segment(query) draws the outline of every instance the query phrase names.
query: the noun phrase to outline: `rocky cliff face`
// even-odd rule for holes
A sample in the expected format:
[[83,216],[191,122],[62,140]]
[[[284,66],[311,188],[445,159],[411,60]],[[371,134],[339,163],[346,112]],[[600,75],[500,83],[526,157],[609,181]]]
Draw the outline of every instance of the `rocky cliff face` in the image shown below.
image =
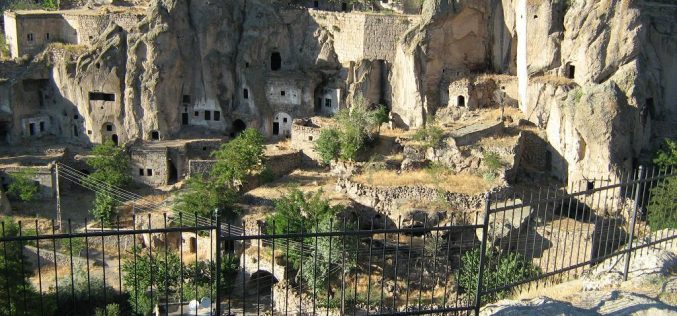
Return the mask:
[[649,1],[611,0],[600,1],[528,0],[427,0],[420,17],[377,16],[361,13],[348,14],[275,7],[261,0],[206,1],[154,0],[144,19],[128,32],[112,24],[87,52],[74,59],[55,59],[52,77],[64,104],[75,108],[84,120],[81,138],[95,142],[114,138],[121,142],[143,139],[212,134],[225,136],[245,127],[255,127],[272,136],[274,122],[284,114],[294,118],[321,113],[327,97],[337,104],[350,104],[351,99],[360,94],[371,103],[390,103],[396,124],[406,128],[423,126],[428,116],[449,103],[449,78],[466,78],[477,73],[503,73],[518,79],[520,89],[510,87],[528,119],[547,131],[553,173],[563,180],[586,179],[589,170],[627,170],[663,136],[674,136],[677,117],[677,63],[674,58],[677,51],[677,6]]
[[[331,33],[316,25],[305,10],[277,12],[272,8],[256,1],[237,1],[219,2],[199,1],[156,1],[149,9],[146,17],[129,34],[113,24],[88,52],[78,58],[77,63],[67,60],[58,60],[54,77],[60,92],[75,104],[80,112],[89,119],[84,123],[91,141],[98,142],[108,139],[114,133],[122,143],[136,139],[150,139],[152,131],[159,131],[161,139],[175,137],[189,131],[182,131],[183,112],[188,114],[192,132],[202,129],[207,133],[228,134],[232,129],[233,120],[240,119],[248,126],[256,127],[269,134],[274,114],[279,111],[291,111],[292,116],[312,115],[314,103],[312,88],[326,76],[332,75],[339,68],[333,48]],[[268,77],[272,76],[271,53],[277,53],[280,57],[277,73],[282,77],[298,77],[311,91],[303,91],[297,109],[280,109],[267,98]],[[114,95],[114,101],[92,101],[89,92],[100,92]],[[207,120],[204,111],[219,112],[219,120],[215,113]],[[242,92],[248,90],[247,96]]]

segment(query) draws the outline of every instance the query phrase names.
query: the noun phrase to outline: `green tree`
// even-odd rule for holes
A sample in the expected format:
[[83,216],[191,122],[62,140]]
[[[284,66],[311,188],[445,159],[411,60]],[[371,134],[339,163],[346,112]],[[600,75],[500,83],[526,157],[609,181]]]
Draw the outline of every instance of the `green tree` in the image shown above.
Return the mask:
[[[499,256],[497,252],[490,248],[486,250],[483,280],[483,289],[493,288],[521,281],[538,275],[539,269],[521,255],[509,252]],[[461,268],[459,272],[458,282],[468,296],[474,298],[477,291],[477,287],[479,271],[480,249],[476,248],[474,250],[464,253],[461,259]],[[488,303],[505,298],[513,293],[513,290],[507,289],[482,296],[484,302]]]
[[57,0],[43,0],[42,3],[42,8],[46,10],[58,10],[58,4]]
[[387,106],[383,105],[379,105],[374,114],[376,122],[378,125],[378,129],[380,133],[380,128],[382,124],[387,123],[391,120],[390,119],[389,115],[390,111]]
[[[675,212],[677,209],[677,183],[677,177],[673,176],[666,178],[651,189],[647,218],[649,225],[654,232],[666,228],[677,228],[677,216]],[[653,161],[658,167],[664,170],[673,169],[677,166],[677,141],[666,139],[664,148],[658,151]]]
[[[311,251],[304,258],[300,272],[300,276],[306,283],[311,291],[314,289],[318,294],[325,293],[327,288],[333,282],[337,281],[342,273],[347,273],[357,266],[358,250],[357,246],[359,237],[354,236],[338,236],[334,237],[327,237],[309,238],[305,241],[306,247]],[[342,223],[331,222],[331,217],[326,216],[321,219],[317,228],[318,232],[334,232],[343,230]],[[351,225],[345,230],[353,230],[355,226]]]
[[0,59],[4,58],[8,58],[10,55],[9,50],[9,46],[8,44],[5,36],[4,33],[0,33]]
[[265,140],[262,134],[258,130],[250,128],[246,130],[237,137],[226,144],[222,145],[220,149],[211,154],[216,159],[216,163],[210,173],[210,177],[229,186],[240,184],[248,176],[261,169],[264,161],[264,144]]
[[414,140],[423,142],[425,148],[436,148],[442,145],[442,141],[444,138],[444,129],[440,128],[434,121],[416,131],[413,137]]
[[335,128],[326,128],[321,130],[320,135],[318,139],[315,144],[315,149],[318,153],[321,161],[324,165],[328,165],[332,161],[338,158],[340,154],[341,149],[340,134],[339,130]]
[[[141,255],[139,249],[134,249],[137,253],[134,259],[129,259],[124,262],[122,267],[123,273],[123,280],[126,290],[129,295],[129,303],[136,312],[145,315],[149,315],[152,311],[154,306],[153,302],[157,303],[159,299],[168,296],[173,297],[182,281],[180,278],[181,268],[181,262],[179,258],[176,254],[170,252],[166,253],[153,253],[152,258],[150,254]],[[150,294],[150,288],[153,292],[153,295]]]
[[677,141],[670,139],[666,139],[662,148],[656,153],[653,163],[662,168],[668,168],[672,166],[677,166]]
[[36,174],[36,170],[32,168],[24,168],[20,170],[15,172],[11,172],[9,175],[12,181],[8,188],[8,193],[13,195],[20,200],[25,202],[32,201],[36,196],[39,190],[39,188],[34,179]]
[[194,175],[187,182],[186,189],[179,193],[174,208],[177,212],[196,213],[203,216],[212,216],[214,210],[218,208],[226,216],[231,216],[239,214],[233,204],[237,201],[239,188],[247,177],[263,170],[264,152],[264,138],[256,129],[247,129],[237,137],[224,145],[211,155],[217,160],[214,166],[207,175]]
[[351,161],[356,160],[358,152],[363,149],[366,144],[373,141],[377,137],[379,122],[377,112],[368,110],[364,99],[359,95],[354,101],[353,106],[349,109],[343,109],[338,112],[336,116],[336,120],[340,130],[339,141],[341,145],[339,155],[341,159]]
[[[32,302],[36,300],[38,295],[28,279],[32,270],[30,262],[24,257],[23,250],[24,242],[3,242],[3,251],[0,251],[0,269],[3,275],[0,279],[0,296],[3,302],[0,306],[0,315],[32,315],[39,314],[38,308]],[[2,230],[3,237],[18,237],[19,227],[10,217],[5,217],[0,220],[2,224]],[[23,298],[28,298],[25,302]]]
[[122,147],[117,146],[111,141],[106,142],[95,146],[92,151],[92,156],[86,160],[87,164],[95,170],[92,174],[88,176],[87,180],[102,182],[111,186],[123,186],[129,183],[131,179],[129,175],[129,158]]
[[98,191],[95,196],[95,198],[92,209],[91,208],[90,213],[96,219],[104,224],[104,225],[109,226],[115,216],[118,203],[111,194],[105,191]]
[[228,213],[223,214],[229,216],[237,213],[233,205],[237,199],[237,192],[224,184],[216,181],[200,174],[196,174],[187,179],[186,184],[186,189],[178,194],[174,208],[175,211],[188,214],[192,214],[196,213],[199,215],[208,217],[212,216],[215,208]]

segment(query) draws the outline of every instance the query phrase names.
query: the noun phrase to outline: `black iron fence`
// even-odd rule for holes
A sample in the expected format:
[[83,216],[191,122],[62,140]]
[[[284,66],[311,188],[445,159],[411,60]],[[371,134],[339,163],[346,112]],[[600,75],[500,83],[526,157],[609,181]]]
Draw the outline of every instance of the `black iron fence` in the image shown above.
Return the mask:
[[68,221],[59,232],[55,223],[38,220],[15,223],[3,220],[0,244],[0,314],[53,315],[118,315],[141,314],[175,315],[314,314],[337,315],[391,314],[408,315],[435,313],[462,314],[477,312],[484,303],[509,296],[518,290],[579,275],[583,270],[604,265],[616,265],[627,277],[632,257],[652,247],[673,242],[677,234],[670,226],[676,222],[674,188],[677,177],[671,170],[641,170],[605,183],[588,181],[568,190],[546,188],[507,196],[486,196],[486,210],[470,213],[433,214],[422,212],[399,217],[345,213],[328,222],[296,226],[290,222],[284,234],[267,233],[275,223],[223,223],[219,217],[208,220],[195,216],[148,214],[117,222],[107,229],[100,223],[84,223],[84,228],[76,228]]

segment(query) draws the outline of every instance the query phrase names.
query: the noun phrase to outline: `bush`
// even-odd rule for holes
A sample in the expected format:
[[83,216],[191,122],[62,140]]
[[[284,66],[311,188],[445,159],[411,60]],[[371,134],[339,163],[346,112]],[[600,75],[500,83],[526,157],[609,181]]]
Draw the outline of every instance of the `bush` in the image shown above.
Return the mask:
[[500,168],[502,168],[503,164],[499,155],[494,152],[489,151],[483,153],[483,161],[485,169],[483,175],[486,181],[491,181],[495,179],[497,175]]
[[6,40],[4,33],[0,33],[0,59],[4,58],[8,58],[10,56],[9,47],[9,46]]
[[110,193],[103,191],[97,191],[94,202],[93,207],[90,211],[90,214],[98,221],[102,223],[106,226],[110,226],[114,218],[117,213],[116,209],[118,203],[113,197]]
[[227,217],[238,215],[238,210],[233,206],[237,200],[239,187],[248,176],[261,172],[261,176],[265,176],[265,168],[263,171],[264,147],[264,138],[256,129],[247,129],[237,137],[224,145],[211,155],[216,158],[216,163],[210,172],[206,175],[195,175],[187,180],[185,190],[178,194],[174,208],[176,212],[195,213],[204,216],[212,217],[214,209],[218,209]]
[[[648,206],[647,220],[652,230],[656,231],[667,228],[677,228],[677,215],[674,213],[677,208],[677,177],[668,177],[651,189],[650,200]],[[677,166],[677,141],[667,139],[665,142],[664,148],[658,151],[653,161],[658,167],[663,169],[674,168]]]
[[26,202],[34,200],[36,196],[39,191],[39,186],[34,180],[36,174],[36,170],[32,168],[25,168],[15,172],[9,174],[10,178],[12,181],[8,188],[8,192],[14,196],[22,201]]
[[129,158],[121,147],[117,146],[111,141],[106,142],[95,146],[92,151],[92,157],[88,158],[86,161],[89,166],[96,170],[92,174],[88,176],[87,180],[101,182],[111,186],[123,186],[129,183],[132,178],[128,175],[129,171]]
[[[3,251],[0,251],[0,269],[3,275],[0,279],[0,295],[3,299],[3,303],[0,306],[0,315],[34,315],[39,314],[38,305],[29,303],[38,299],[38,295],[28,279],[31,275],[32,268],[30,262],[24,255],[22,250],[24,243],[20,242],[3,242]],[[3,225],[4,231],[4,237],[18,237],[19,227],[10,217],[5,217],[0,219]],[[27,298],[28,305],[24,305],[23,298]]]
[[324,165],[328,165],[332,161],[338,158],[340,154],[341,150],[340,131],[334,128],[327,128],[321,130],[320,135],[318,139],[315,144],[315,149],[318,153],[321,161]]
[[386,109],[382,107],[376,110],[368,110],[362,97],[358,96],[354,101],[352,108],[340,110],[336,116],[338,128],[325,128],[321,132],[319,143],[316,147],[321,156],[321,159],[324,164],[328,164],[332,160],[338,158],[349,161],[355,161],[359,152],[364,149],[365,145],[375,140],[384,112],[387,117]]
[[[512,253],[503,254],[499,257],[497,253],[490,248],[486,251],[483,279],[483,289],[489,289],[521,281],[535,276],[539,273],[539,269],[533,265],[520,254]],[[461,259],[461,266],[458,279],[459,284],[469,297],[474,298],[477,292],[477,287],[479,270],[480,250],[476,248],[473,250],[465,253]],[[508,289],[489,294],[483,295],[483,302],[490,303],[505,298],[513,293],[513,290]]]
[[442,145],[442,141],[444,137],[444,131],[438,126],[432,123],[421,128],[414,134],[413,139],[424,143],[424,147],[429,148],[436,148]]
[[104,308],[97,308],[95,312],[95,316],[121,316],[120,307],[118,304],[109,304]]

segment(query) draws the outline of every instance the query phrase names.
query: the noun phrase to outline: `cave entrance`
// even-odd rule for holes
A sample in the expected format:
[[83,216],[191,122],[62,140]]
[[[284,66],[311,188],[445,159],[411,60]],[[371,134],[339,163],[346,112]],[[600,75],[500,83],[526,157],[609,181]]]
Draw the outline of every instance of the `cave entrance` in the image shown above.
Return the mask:
[[575,66],[570,64],[571,63],[567,63],[566,66],[565,72],[565,76],[569,79],[574,79],[575,75]]
[[177,182],[178,178],[178,172],[176,167],[172,160],[170,159],[168,162],[168,167],[169,171],[168,178],[168,184],[174,184]]
[[279,135],[279,124],[278,122],[274,122],[273,125],[273,135]]
[[465,107],[465,97],[463,96],[458,96],[457,99],[457,106],[461,107]]
[[242,120],[238,119],[237,119],[233,122],[232,131],[232,136],[236,136],[238,135],[246,129],[246,125]]
[[289,137],[291,134],[291,122],[292,120],[290,115],[284,112],[280,112],[275,114],[273,126],[273,134],[277,136],[278,135],[283,135]]
[[281,56],[279,52],[273,52],[271,55],[271,69],[272,71],[276,71],[280,69],[282,61]]
[[258,290],[258,293],[270,293],[274,284],[278,283],[278,281],[273,274],[267,271],[263,270],[258,270],[251,275],[249,282],[249,287],[254,290]]
[[9,127],[8,125],[9,123],[4,122],[0,122],[0,143],[8,143]]
[[118,145],[118,135],[116,134],[112,134],[111,139],[116,146]]
[[182,113],[182,125],[188,125],[189,123],[189,117],[188,113]]

